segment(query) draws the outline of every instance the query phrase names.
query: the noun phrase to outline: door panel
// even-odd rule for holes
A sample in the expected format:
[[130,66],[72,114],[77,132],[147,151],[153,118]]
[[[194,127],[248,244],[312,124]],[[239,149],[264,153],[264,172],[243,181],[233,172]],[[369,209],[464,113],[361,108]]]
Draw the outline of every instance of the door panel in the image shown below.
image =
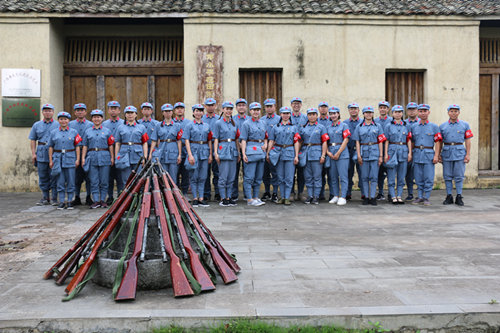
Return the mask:
[[478,154],[479,160],[479,170],[487,170],[491,169],[491,127],[492,93],[492,75],[487,74],[485,75],[480,75],[480,97],[479,120],[479,150]]
[[86,104],[87,108],[87,118],[90,119],[90,111],[97,108],[97,99],[96,80],[96,76],[79,76],[77,77],[69,77],[69,98],[65,98],[65,105],[66,111],[70,113],[74,120],[74,114],[73,105],[77,103],[82,103]]

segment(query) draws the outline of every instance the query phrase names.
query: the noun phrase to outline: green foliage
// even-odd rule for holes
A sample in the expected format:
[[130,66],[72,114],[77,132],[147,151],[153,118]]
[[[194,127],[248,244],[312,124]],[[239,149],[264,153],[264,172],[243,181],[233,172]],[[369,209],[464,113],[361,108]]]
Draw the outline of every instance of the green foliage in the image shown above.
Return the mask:
[[296,325],[288,327],[279,326],[275,324],[270,324],[262,321],[256,320],[241,319],[221,323],[216,326],[208,328],[184,328],[176,326],[171,326],[163,328],[155,329],[151,332],[156,333],[181,333],[196,332],[219,333],[238,333],[242,332],[247,333],[375,333],[388,332],[388,330],[384,329],[380,322],[370,323],[371,327],[366,329],[357,330],[347,329],[333,325],[321,326],[319,327],[307,325]]

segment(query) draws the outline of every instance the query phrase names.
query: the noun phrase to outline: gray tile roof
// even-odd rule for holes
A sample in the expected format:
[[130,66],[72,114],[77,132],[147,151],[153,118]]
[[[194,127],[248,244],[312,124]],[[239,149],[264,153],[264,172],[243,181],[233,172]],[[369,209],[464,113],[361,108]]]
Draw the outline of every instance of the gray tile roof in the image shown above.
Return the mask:
[[107,14],[127,13],[140,14],[165,13],[260,13],[283,14],[303,13],[308,14],[355,14],[378,15],[454,15],[473,16],[500,15],[500,0],[176,0],[34,0],[0,0],[0,12],[23,13],[48,13]]

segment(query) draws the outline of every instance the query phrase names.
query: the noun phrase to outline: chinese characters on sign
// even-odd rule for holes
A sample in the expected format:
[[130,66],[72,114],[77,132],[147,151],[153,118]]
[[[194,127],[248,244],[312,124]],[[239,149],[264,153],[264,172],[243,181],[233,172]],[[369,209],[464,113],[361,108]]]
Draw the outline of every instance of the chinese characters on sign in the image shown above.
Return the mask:
[[41,78],[41,71],[37,69],[7,69],[3,68],[1,74],[2,96],[2,126],[9,127],[31,127],[33,123],[40,119],[40,114]]
[[197,63],[198,85],[198,99],[201,103],[207,98],[215,98],[220,104],[222,97],[223,51],[222,46],[208,45],[210,46],[198,46],[197,53]]
[[34,69],[2,69],[2,97],[40,97],[40,70]]

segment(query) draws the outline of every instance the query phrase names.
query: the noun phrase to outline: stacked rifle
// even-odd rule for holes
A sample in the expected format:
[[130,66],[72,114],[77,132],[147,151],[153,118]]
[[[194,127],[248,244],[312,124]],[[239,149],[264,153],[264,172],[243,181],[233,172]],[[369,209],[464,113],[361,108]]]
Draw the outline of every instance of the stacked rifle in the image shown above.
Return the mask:
[[[168,173],[164,170],[159,162],[148,161],[142,167],[141,171],[133,170],[122,192],[111,206],[91,227],[44,275],[44,280],[54,277],[56,284],[63,285],[68,277],[72,277],[65,289],[67,296],[62,300],[69,300],[77,295],[96,272],[97,256],[111,246],[132,215],[128,240],[126,244],[116,272],[113,294],[116,301],[135,299],[138,279],[138,259],[144,262],[148,223],[153,213],[156,218],[163,261],[170,264],[170,272],[174,297],[178,297],[196,295],[203,291],[215,290],[216,271],[226,284],[236,281],[240,269],[234,257],[223,248],[180,191]],[[134,231],[136,236],[131,255],[129,249]]]

